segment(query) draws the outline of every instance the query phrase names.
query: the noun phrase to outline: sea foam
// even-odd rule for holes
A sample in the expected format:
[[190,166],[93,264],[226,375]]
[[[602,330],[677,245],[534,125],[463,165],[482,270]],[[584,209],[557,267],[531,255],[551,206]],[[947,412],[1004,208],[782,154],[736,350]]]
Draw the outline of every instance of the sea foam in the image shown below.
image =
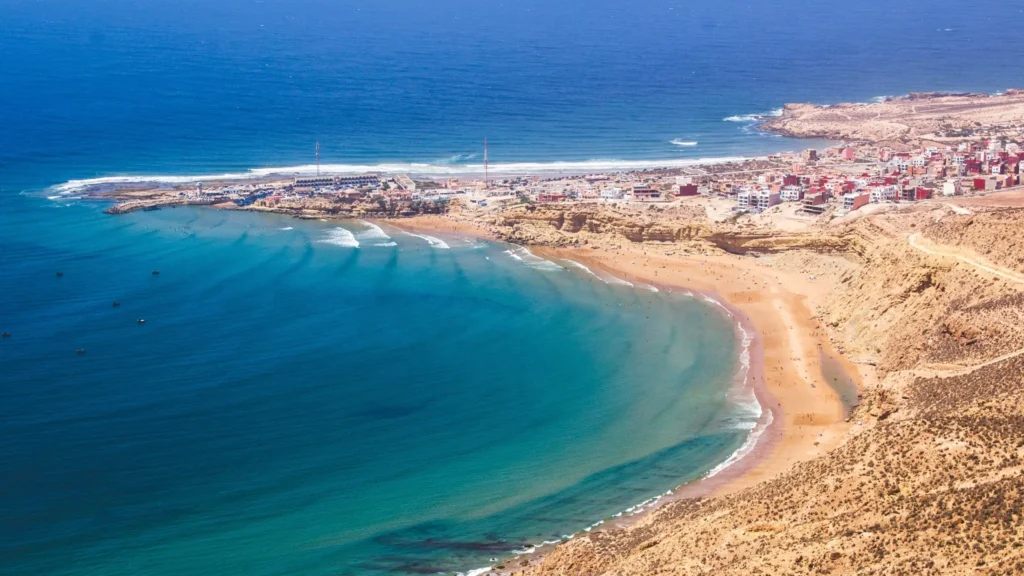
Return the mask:
[[710,479],[741,460],[754,450],[760,438],[773,422],[774,416],[770,409],[766,414],[757,398],[750,376],[751,361],[750,348],[754,337],[741,323],[737,323],[737,328],[742,337],[741,343],[740,366],[738,377],[738,386],[729,393],[730,399],[736,407],[736,416],[731,419],[731,429],[750,431],[743,444],[724,461],[710,470],[705,477]]
[[512,258],[521,262],[527,266],[538,270],[549,271],[554,271],[565,270],[562,266],[556,263],[534,255],[529,249],[515,244],[514,247],[503,252]]
[[404,232],[409,236],[419,238],[426,241],[431,247],[439,249],[450,249],[450,246],[444,241],[440,239],[433,236],[417,234],[408,232]]
[[317,241],[320,243],[329,244],[349,248],[358,248],[360,244],[351,231],[341,227],[336,227],[326,232],[323,238]]
[[755,122],[760,122],[771,117],[781,117],[784,112],[782,108],[775,109],[767,113],[738,115],[730,116],[723,119],[723,121],[730,122],[750,123]]
[[358,232],[355,236],[358,241],[371,243],[370,245],[378,247],[389,247],[397,245],[391,238],[381,227],[370,222],[362,221],[361,223],[368,229]]
[[[572,173],[577,174],[639,170],[659,168],[678,168],[704,164],[717,164],[750,160],[750,157],[734,156],[687,159],[657,159],[645,160],[599,159],[576,161],[490,163],[488,169],[491,174],[526,175],[553,173]],[[314,164],[250,169],[243,172],[235,172],[187,175],[125,175],[69,180],[50,189],[59,193],[68,193],[103,186],[134,184],[174,185],[201,182],[231,181],[277,177],[285,178],[318,174],[318,167]],[[320,175],[338,175],[367,173],[388,174],[409,174],[427,177],[441,177],[461,175],[483,175],[485,171],[484,163],[440,164],[436,163],[409,163],[354,164],[326,164],[319,167]]]

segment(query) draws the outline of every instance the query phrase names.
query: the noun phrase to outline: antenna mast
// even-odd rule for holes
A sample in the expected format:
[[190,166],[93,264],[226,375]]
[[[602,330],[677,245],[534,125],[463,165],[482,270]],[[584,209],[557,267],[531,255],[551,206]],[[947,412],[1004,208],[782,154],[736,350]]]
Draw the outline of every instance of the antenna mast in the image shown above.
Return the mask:
[[317,140],[315,145],[316,155],[316,174],[318,178],[320,175],[320,154],[319,156],[320,148],[319,143]]

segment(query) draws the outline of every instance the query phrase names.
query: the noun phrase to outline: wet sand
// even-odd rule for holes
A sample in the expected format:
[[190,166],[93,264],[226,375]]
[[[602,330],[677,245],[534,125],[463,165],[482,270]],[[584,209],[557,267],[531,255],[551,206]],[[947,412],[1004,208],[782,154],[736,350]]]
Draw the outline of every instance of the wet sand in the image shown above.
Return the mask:
[[[852,426],[845,421],[844,407],[840,397],[822,374],[820,350],[835,358],[840,357],[808,309],[807,298],[823,288],[821,284],[761,267],[755,259],[735,256],[696,257],[664,256],[657,246],[624,246],[615,251],[585,248],[532,248],[536,254],[551,259],[570,259],[627,279],[713,294],[748,319],[759,339],[761,358],[752,348],[752,365],[758,361],[763,382],[754,382],[763,388],[763,408],[773,408],[776,416],[770,431],[763,436],[756,449],[737,464],[705,483],[699,482],[678,491],[681,496],[719,495],[734,492],[772,478],[796,463],[817,457],[841,444]],[[857,373],[846,367],[849,374]]]
[[[743,490],[779,475],[798,462],[809,461],[841,445],[856,425],[846,421],[851,391],[828,381],[846,378],[842,385],[858,387],[869,374],[861,371],[833,348],[827,334],[810,312],[810,302],[823,297],[830,288],[823,282],[769,268],[754,258],[733,255],[709,256],[665,255],[666,246],[613,243],[574,248],[529,247],[535,255],[554,261],[569,260],[628,281],[650,284],[664,290],[690,291],[717,299],[752,336],[748,376],[764,412],[758,426],[771,422],[750,452],[714,476],[683,485],[640,514],[606,522],[605,529],[653,519],[649,512],[673,501],[686,498],[719,496]],[[389,223],[411,231],[494,239],[493,235],[482,225],[445,216],[425,216]],[[531,557],[531,562],[550,551],[554,546],[542,546]],[[487,573],[508,574],[508,569]]]

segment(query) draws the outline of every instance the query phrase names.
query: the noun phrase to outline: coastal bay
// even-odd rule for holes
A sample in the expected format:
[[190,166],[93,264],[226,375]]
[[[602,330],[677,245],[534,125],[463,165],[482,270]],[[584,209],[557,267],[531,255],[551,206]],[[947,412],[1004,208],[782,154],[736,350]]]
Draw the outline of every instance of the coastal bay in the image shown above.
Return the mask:
[[0,9],[0,450],[0,573],[22,576],[704,576],[889,574],[987,576],[1024,573],[1024,104],[1020,6],[1003,1],[813,2],[692,1],[245,0],[94,2],[14,0]]
[[[300,221],[282,216],[186,207],[108,216],[94,203],[61,208],[40,228],[34,219],[41,200],[23,196],[7,218],[24,242],[4,255],[4,341],[0,350],[8,377],[2,426],[5,432],[6,492],[23,504],[10,509],[4,562],[22,572],[59,572],[66,558],[87,574],[143,568],[148,574],[196,569],[228,575],[244,564],[251,573],[300,566],[307,573],[389,573],[419,569],[463,571],[566,536],[642,504],[719,464],[743,444],[753,424],[745,408],[729,400],[741,347],[731,321],[716,308],[693,297],[604,282],[502,244],[436,231],[403,232],[389,223]],[[202,536],[210,525],[231,543]],[[129,547],[111,560],[109,546]],[[38,509],[47,510],[48,523],[38,523]]]

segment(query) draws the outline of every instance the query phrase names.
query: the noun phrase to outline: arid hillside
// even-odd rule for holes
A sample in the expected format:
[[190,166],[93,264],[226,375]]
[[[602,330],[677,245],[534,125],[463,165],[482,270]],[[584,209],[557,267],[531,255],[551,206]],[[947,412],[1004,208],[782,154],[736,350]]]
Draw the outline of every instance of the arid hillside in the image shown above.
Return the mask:
[[762,125],[761,129],[793,137],[867,141],[873,142],[952,141],[1000,130],[1004,126],[1020,125],[1024,120],[1024,91],[1008,89],[1005,94],[994,96],[979,94],[916,93],[900,98],[891,98],[872,103],[846,103],[831,105],[787,104],[781,117],[770,119]]
[[[696,574],[1024,574],[1024,285],[1011,274],[1024,268],[1024,210],[991,207],[964,216],[939,203],[910,209],[873,215],[844,225],[821,226],[805,234],[752,233],[680,215],[560,214],[550,209],[509,213],[488,225],[501,236],[524,242],[610,246],[647,241],[667,254],[743,253],[770,268],[834,278],[835,289],[813,303],[816,315],[844,355],[875,366],[877,375],[851,416],[853,428],[847,440],[826,455],[797,465],[775,478],[729,495],[672,502],[631,527],[591,531],[559,546],[538,562],[524,557],[501,567],[501,572],[548,576]],[[912,241],[917,234],[930,244],[927,250]]]

